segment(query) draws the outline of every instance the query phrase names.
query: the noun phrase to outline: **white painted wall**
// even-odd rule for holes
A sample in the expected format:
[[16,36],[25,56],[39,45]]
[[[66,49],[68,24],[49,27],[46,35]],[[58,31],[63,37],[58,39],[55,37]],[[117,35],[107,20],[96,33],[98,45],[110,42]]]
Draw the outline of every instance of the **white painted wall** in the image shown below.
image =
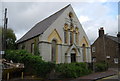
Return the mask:
[[[79,29],[80,34],[79,37],[79,41],[81,41],[83,37],[83,35],[86,39],[89,45],[90,48],[90,43],[87,36],[84,31],[81,24],[80,23],[74,11],[73,12],[73,8],[70,6],[61,14],[63,15],[60,15],[58,19],[56,19],[54,23],[41,35],[39,37],[39,41],[45,41],[49,40],[47,39],[50,34],[51,34],[54,29],[56,29],[58,32],[62,40],[62,44],[64,44],[64,33],[63,29],[64,25],[66,22],[66,18],[70,19],[69,18],[69,15],[68,17],[69,12],[72,12],[74,16],[73,18],[73,22],[74,21],[78,22],[76,24]],[[71,61],[70,55],[68,55],[66,56],[65,54],[69,47],[70,46],[58,45],[58,63],[65,63],[67,61],[69,64]],[[41,43],[39,49],[40,49],[40,53],[44,60],[49,61],[51,61],[51,44],[43,43]],[[81,55],[79,56],[77,56],[77,61],[82,62],[83,62],[83,56],[82,49],[79,47]],[[91,62],[91,53],[89,48],[87,51],[86,49],[87,57],[86,55],[87,59],[87,62]],[[67,58],[67,59],[64,58],[68,57]],[[78,44],[77,46],[79,46]],[[70,39],[69,40],[70,42]]]

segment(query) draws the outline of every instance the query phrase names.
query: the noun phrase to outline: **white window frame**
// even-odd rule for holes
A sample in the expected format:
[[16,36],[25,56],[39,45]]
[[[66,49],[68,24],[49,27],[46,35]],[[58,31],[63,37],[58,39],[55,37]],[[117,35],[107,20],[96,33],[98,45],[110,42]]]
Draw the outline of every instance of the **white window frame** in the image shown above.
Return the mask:
[[118,64],[118,58],[114,58],[114,63],[117,64]]
[[111,58],[109,57],[111,56],[106,56],[107,59]]
[[92,52],[95,52],[95,47],[92,47]]

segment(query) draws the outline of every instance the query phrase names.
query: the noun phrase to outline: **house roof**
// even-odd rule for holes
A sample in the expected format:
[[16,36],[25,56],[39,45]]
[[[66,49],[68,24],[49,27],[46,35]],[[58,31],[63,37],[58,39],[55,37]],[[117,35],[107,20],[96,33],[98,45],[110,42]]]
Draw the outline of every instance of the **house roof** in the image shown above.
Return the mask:
[[57,12],[45,19],[38,23],[32,28],[21,38],[16,42],[19,43],[20,43],[27,40],[32,38],[41,34],[49,27],[50,27],[51,24],[64,12],[64,10],[70,6],[70,4],[68,5]]
[[119,42],[118,37],[111,36],[109,35],[105,35],[106,37],[118,43],[120,43],[120,40]]
[[[112,40],[118,43],[120,43],[120,40],[119,42],[118,37],[107,35],[105,34],[104,36],[107,38]],[[99,36],[93,43],[92,45],[94,45],[94,44],[98,39],[99,41]]]

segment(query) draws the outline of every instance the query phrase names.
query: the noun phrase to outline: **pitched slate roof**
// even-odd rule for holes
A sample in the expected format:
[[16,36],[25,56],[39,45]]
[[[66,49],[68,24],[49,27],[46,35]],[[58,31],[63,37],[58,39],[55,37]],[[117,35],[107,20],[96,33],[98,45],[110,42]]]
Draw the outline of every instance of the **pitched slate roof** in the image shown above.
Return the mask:
[[70,6],[70,4],[68,5],[57,12],[45,19],[38,23],[31,29],[20,39],[16,42],[19,43],[20,43],[27,40],[32,38],[41,34],[49,27],[50,27],[51,24],[64,12],[64,10]]
[[106,37],[118,43],[120,43],[120,40],[119,42],[118,37],[111,36],[109,35],[105,35]]

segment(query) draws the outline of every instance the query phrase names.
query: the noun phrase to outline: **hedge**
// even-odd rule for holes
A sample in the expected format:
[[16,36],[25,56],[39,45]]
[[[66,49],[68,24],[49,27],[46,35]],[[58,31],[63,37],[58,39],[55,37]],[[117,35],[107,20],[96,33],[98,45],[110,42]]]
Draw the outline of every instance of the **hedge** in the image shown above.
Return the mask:
[[73,78],[74,78],[86,75],[90,74],[92,71],[89,69],[88,68],[86,63],[68,63],[70,64],[66,63],[62,64],[61,62],[61,64],[57,64],[56,67],[56,72],[60,73],[62,77]]
[[106,71],[108,68],[108,66],[106,62],[99,62],[95,64],[95,71],[97,72]]

